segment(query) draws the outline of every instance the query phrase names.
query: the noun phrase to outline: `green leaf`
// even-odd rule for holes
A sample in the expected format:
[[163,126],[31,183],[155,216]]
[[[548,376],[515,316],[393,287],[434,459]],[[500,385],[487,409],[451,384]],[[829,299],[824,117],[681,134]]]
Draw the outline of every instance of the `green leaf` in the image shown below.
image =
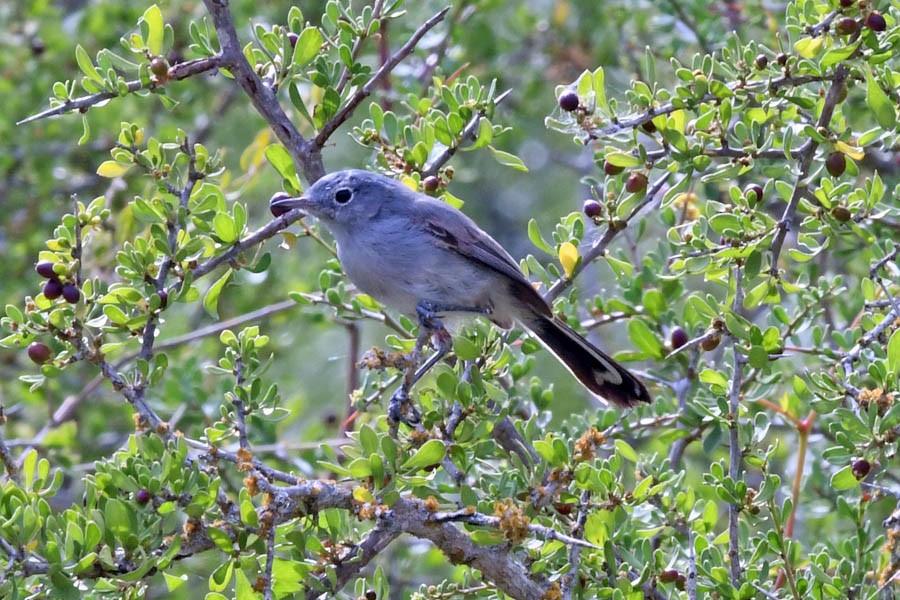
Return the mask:
[[232,273],[232,269],[229,268],[209,289],[204,297],[202,304],[207,313],[214,318],[218,320],[217,304],[220,293],[229,279]]
[[834,474],[831,479],[831,485],[837,490],[845,490],[853,488],[859,485],[859,481],[854,474],[851,465],[847,465]]
[[80,44],[76,46],[76,61],[79,67],[90,79],[95,81],[98,83],[102,83],[103,79],[97,70],[89,56],[82,46]]
[[528,168],[520,158],[510,153],[496,149],[492,146],[488,146],[489,150],[493,153],[494,158],[502,165],[507,166],[519,171],[528,172]]
[[662,357],[663,349],[663,344],[644,321],[640,319],[632,319],[628,325],[628,333],[630,338],[637,348],[652,357],[658,358]]
[[184,574],[177,576],[164,571],[163,574],[167,589],[170,592],[174,591],[182,586],[188,579],[188,575]]
[[313,60],[318,53],[324,41],[323,35],[318,28],[310,26],[305,28],[299,35],[294,50],[292,61],[293,65],[299,68],[303,67]]
[[235,572],[235,600],[255,600],[262,597],[262,595],[255,591],[251,583],[242,569],[237,569]]
[[893,104],[875,79],[870,67],[866,69],[867,90],[867,103],[874,114],[877,122],[884,130],[889,131],[893,130],[896,124],[896,112]]
[[233,218],[228,213],[220,212],[215,215],[213,222],[213,226],[216,234],[223,244],[230,244],[234,242],[238,239],[238,230]]
[[270,144],[265,151],[265,156],[269,163],[272,165],[282,178],[292,180],[296,179],[296,171],[294,163],[288,151],[281,144]]
[[887,347],[887,362],[888,374],[896,377],[900,371],[900,329],[896,329],[892,334]]
[[439,463],[444,457],[446,449],[444,444],[441,440],[432,439],[421,446],[400,468],[405,471],[416,471],[425,467]]
[[462,336],[458,335],[454,337],[453,346],[455,354],[462,360],[476,360],[480,355],[480,350],[478,346],[470,340]]
[[615,439],[615,446],[619,453],[626,459],[632,462],[637,463],[638,459],[637,453],[635,451],[625,440],[621,439]]
[[148,7],[141,17],[141,21],[147,25],[145,44],[151,54],[156,55],[161,54],[162,50],[164,30],[164,24],[162,15],[158,6],[155,4]]
[[543,238],[535,219],[531,219],[528,224],[528,236],[531,242],[538,248],[555,257],[556,253],[551,245]]

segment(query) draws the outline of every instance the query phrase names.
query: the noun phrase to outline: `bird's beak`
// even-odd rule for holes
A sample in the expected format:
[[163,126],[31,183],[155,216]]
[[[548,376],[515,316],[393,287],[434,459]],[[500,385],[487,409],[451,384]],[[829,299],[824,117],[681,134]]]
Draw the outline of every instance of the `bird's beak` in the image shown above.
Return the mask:
[[270,199],[270,210],[275,217],[280,216],[293,209],[298,208],[306,210],[308,213],[311,204],[307,198],[303,197],[293,197],[285,195],[280,195]]

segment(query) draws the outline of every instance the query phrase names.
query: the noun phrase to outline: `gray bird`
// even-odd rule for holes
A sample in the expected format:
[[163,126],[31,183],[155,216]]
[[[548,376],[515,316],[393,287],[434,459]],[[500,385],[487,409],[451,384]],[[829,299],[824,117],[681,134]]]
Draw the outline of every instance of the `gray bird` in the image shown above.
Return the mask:
[[483,315],[504,330],[518,323],[534,333],[588,390],[623,408],[652,400],[643,382],[556,317],[551,309],[504,248],[460,211],[443,202],[414,191],[394,179],[363,170],[343,170],[320,178],[302,197],[277,197],[270,202],[274,214],[281,214],[297,207],[317,218],[334,236],[343,270],[356,287],[392,309],[418,317],[421,331],[417,348],[432,334],[437,352],[404,384],[403,393],[451,348],[450,337],[440,319],[446,315],[463,313]]

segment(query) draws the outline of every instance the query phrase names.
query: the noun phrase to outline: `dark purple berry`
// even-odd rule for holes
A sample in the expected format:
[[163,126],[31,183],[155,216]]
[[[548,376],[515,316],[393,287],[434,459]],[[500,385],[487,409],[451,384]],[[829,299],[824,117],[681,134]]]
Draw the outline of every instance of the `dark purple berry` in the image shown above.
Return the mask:
[[837,33],[841,35],[852,35],[858,32],[860,28],[860,23],[855,18],[846,17],[841,19],[837,22],[836,29]]
[[584,201],[583,207],[583,211],[586,216],[590,218],[599,218],[602,214],[602,207],[598,201],[591,199],[589,199]]
[[624,167],[618,166],[613,164],[608,161],[604,161],[603,169],[606,174],[612,176],[618,175],[624,171]]
[[856,459],[852,464],[852,471],[857,480],[863,480],[869,473],[871,469],[871,465],[869,461],[865,459]]
[[370,589],[365,592],[365,600],[377,600],[377,593],[374,589]]
[[864,20],[864,25],[873,31],[880,32],[886,30],[886,22],[882,14],[876,11],[872,11]]
[[279,217],[288,212],[290,209],[282,207],[276,205],[277,202],[291,197],[291,195],[285,192],[278,192],[271,197],[270,202],[270,211],[275,218]]
[[47,345],[39,342],[32,342],[27,349],[27,353],[30,359],[37,364],[43,364],[49,361],[52,356],[52,351]]
[[768,60],[769,60],[767,56],[763,54],[759,54],[755,59],[755,65],[757,69],[762,70],[766,68],[768,64]]
[[670,335],[671,346],[673,350],[677,350],[687,344],[689,340],[688,336],[685,330],[682,327],[678,326],[673,328]]
[[840,0],[840,3],[839,1],[841,7],[846,8],[850,7],[854,4],[856,0]]
[[138,504],[143,505],[147,504],[151,500],[151,495],[150,491],[144,488],[140,488],[135,494],[135,500]]
[[751,184],[746,187],[744,191],[745,197],[754,204],[758,204],[762,201],[763,197],[763,189],[761,185],[755,184]]
[[159,290],[158,295],[160,299],[160,308],[166,308],[168,304],[169,296],[167,290]]
[[78,287],[74,284],[68,283],[63,286],[62,291],[62,295],[66,302],[73,304],[77,303],[80,297],[80,293]]
[[839,152],[833,152],[827,156],[825,162],[826,170],[834,177],[840,177],[846,171],[846,159],[843,153]]
[[432,193],[438,190],[440,184],[440,180],[435,176],[427,176],[423,181],[423,187],[426,192]]
[[44,284],[43,293],[46,298],[50,300],[53,300],[60,297],[63,293],[63,285],[56,279],[50,279]]
[[287,36],[292,48],[294,48],[296,45],[299,38],[298,34],[294,33],[295,32],[290,32]]
[[564,93],[559,97],[558,102],[561,109],[568,112],[576,111],[580,104],[580,100],[577,93],[569,91]]
[[656,126],[650,119],[641,125],[641,127],[645,132],[649,134],[653,134],[658,131]]
[[49,262],[41,262],[36,264],[35,271],[42,277],[55,280],[59,278],[58,277],[53,268],[53,263]]
[[787,64],[788,60],[788,55],[784,53],[778,53],[776,56],[776,60],[777,64],[781,66],[785,66]]
[[647,188],[648,180],[647,176],[644,173],[637,172],[630,174],[626,181],[625,186],[626,191],[630,193],[638,193],[643,191]]

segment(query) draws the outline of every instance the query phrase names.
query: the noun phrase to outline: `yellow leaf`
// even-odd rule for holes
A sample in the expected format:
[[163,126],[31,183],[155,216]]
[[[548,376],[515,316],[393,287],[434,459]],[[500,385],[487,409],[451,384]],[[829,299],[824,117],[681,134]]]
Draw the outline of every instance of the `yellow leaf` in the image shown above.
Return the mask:
[[569,242],[564,242],[559,249],[559,259],[567,278],[571,277],[571,276],[578,261],[579,255],[578,250],[575,245]]
[[402,183],[409,188],[414,191],[418,191],[418,184],[415,179],[408,175],[403,175],[400,179],[401,183]]
[[282,234],[283,238],[282,242],[280,246],[282,249],[289,250],[293,248],[296,244],[298,238],[295,234],[285,231]]
[[795,50],[804,58],[810,59],[816,56],[822,47],[824,38],[820,37],[814,38],[805,38],[797,41],[794,45]]
[[353,491],[353,498],[359,502],[370,503],[376,502],[374,498],[369,490],[363,487],[356,487]]
[[837,141],[835,144],[835,148],[839,151],[852,159],[857,161],[864,159],[865,154],[864,150],[856,146],[852,146],[842,141]]
[[129,169],[130,165],[121,163],[111,160],[106,160],[97,169],[97,174],[106,178],[115,178],[121,176]]

